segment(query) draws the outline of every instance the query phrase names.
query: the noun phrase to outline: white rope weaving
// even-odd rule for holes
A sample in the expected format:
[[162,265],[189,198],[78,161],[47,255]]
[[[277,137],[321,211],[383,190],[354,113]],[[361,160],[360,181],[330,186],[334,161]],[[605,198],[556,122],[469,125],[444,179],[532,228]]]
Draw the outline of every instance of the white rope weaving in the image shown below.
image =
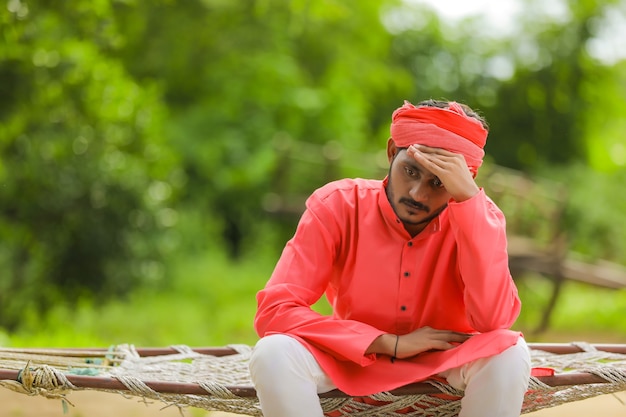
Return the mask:
[[[133,345],[118,345],[98,358],[74,357],[75,351],[62,351],[58,350],[31,352],[0,349],[0,368],[6,373],[19,371],[17,379],[0,378],[0,386],[30,395],[41,395],[51,398],[64,399],[71,390],[92,389],[129,395],[160,401],[167,406],[192,407],[255,416],[262,416],[247,369],[252,347],[241,345],[228,346],[237,353],[223,356],[216,356],[199,353],[184,345],[172,346],[175,353],[155,356],[141,356]],[[531,378],[523,409],[524,413],[592,397],[626,390],[626,354],[601,351],[588,344],[576,343],[585,352],[564,354],[557,354],[536,350],[531,351],[533,368],[552,368],[559,376],[571,373],[586,373],[602,378],[606,383],[587,383],[554,387],[535,377]],[[330,417],[355,416],[424,416],[453,417],[458,415],[463,393],[438,380],[425,381],[436,389],[433,394],[408,394],[396,395],[388,392],[380,393],[368,397],[352,398],[340,394],[320,398],[323,410]],[[96,385],[93,380],[104,381],[104,385]]]

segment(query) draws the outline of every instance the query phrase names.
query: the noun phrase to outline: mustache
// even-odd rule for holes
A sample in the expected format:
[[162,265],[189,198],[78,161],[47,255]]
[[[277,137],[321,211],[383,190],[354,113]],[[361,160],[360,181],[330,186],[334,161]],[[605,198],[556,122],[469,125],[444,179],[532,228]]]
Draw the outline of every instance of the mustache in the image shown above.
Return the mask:
[[406,197],[403,197],[399,199],[400,203],[408,205],[418,210],[424,211],[428,213],[430,212],[430,208],[427,206],[421,203]]

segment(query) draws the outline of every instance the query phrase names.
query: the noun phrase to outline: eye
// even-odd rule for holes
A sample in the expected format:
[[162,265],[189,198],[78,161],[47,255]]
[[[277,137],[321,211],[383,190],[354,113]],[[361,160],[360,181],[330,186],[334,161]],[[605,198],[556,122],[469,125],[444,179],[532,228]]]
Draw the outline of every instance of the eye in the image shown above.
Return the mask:
[[404,169],[406,174],[411,177],[415,177],[418,175],[416,171],[413,169],[407,166],[405,166]]
[[439,178],[435,177],[432,182],[433,186],[437,188],[443,188],[444,186],[444,185]]

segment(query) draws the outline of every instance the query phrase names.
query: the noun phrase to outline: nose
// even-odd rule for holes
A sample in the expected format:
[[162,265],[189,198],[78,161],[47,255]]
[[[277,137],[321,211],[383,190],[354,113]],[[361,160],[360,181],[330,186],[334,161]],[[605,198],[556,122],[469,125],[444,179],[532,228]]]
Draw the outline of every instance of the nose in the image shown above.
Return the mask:
[[424,202],[428,200],[429,196],[429,188],[427,183],[422,179],[413,182],[409,191],[409,194],[413,200],[420,202]]

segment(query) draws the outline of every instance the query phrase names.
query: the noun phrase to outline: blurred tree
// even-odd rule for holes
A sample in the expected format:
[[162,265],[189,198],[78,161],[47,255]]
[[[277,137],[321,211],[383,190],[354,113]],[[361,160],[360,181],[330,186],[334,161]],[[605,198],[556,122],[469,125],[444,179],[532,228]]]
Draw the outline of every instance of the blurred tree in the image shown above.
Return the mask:
[[[449,24],[441,20],[435,12],[420,4],[408,3],[391,10],[383,19],[388,30],[395,35],[392,44],[392,56],[412,75],[412,86],[406,93],[413,102],[428,98],[455,100],[468,103],[473,107],[488,101],[486,97],[480,95],[480,89],[474,89],[477,85],[484,81],[488,74],[486,57],[490,51],[486,50],[488,43],[484,37],[469,35],[476,32],[475,24],[471,21],[466,21],[452,29]],[[481,103],[473,103],[480,99]]]
[[73,302],[83,297],[101,298],[123,294],[138,283],[160,278],[162,271],[155,232],[175,222],[175,212],[168,207],[176,191],[169,182],[175,160],[163,141],[162,128],[166,110],[160,103],[160,91],[152,85],[140,85],[128,76],[123,66],[108,55],[118,41],[117,29],[113,26],[108,2],[79,1],[52,5],[48,2],[11,0],[0,13],[0,87],[0,269],[0,325],[11,329],[28,313],[44,312],[55,302]]
[[[387,3],[358,2],[349,5],[335,0],[312,2],[303,0],[283,1],[276,0],[227,2],[206,0],[178,2],[174,1],[127,3],[118,7],[116,14],[124,33],[133,34],[124,41],[120,56],[138,79],[160,79],[172,114],[170,129],[172,143],[181,154],[188,179],[186,201],[190,204],[204,206],[209,213],[223,221],[223,233],[233,256],[238,256],[245,238],[254,239],[255,226],[263,221],[263,202],[271,191],[312,190],[326,180],[319,165],[298,176],[294,171],[285,177],[281,151],[293,147],[292,153],[299,154],[299,141],[323,145],[334,140],[349,149],[365,149],[374,142],[381,149],[385,143],[378,131],[388,128],[388,112],[381,118],[381,107],[391,108],[392,99],[409,86],[409,78],[388,60],[391,36],[380,23],[380,8]],[[293,219],[288,219],[290,234]]]
[[[486,151],[498,164],[532,171],[543,164],[595,161],[594,166],[606,165],[608,156],[602,149],[620,148],[616,142],[622,123],[610,123],[610,129],[601,129],[613,138],[598,141],[598,128],[609,121],[622,121],[625,77],[616,65],[601,62],[589,53],[591,43],[598,40],[600,30],[607,20],[626,6],[618,0],[571,0],[563,3],[559,13],[550,12],[550,5],[537,0],[519,2],[521,9],[515,25],[504,37],[492,32],[482,16],[472,16],[455,24],[441,20],[421,4],[407,4],[387,16],[386,26],[397,35],[393,42],[394,54],[413,75],[413,96],[443,97],[463,101],[482,110],[492,127]],[[609,106],[599,106],[600,102],[617,104]]]
[[[541,13],[543,9],[536,1],[525,2],[522,17],[522,30],[519,35],[507,41],[506,57],[514,63],[515,72],[512,78],[503,84],[498,92],[497,105],[493,108],[491,120],[492,129],[506,139],[492,144],[492,150],[498,157],[500,163],[511,166],[532,168],[545,163],[564,163],[589,160],[589,150],[586,144],[590,111],[599,105],[584,91],[595,90],[602,85],[590,86],[601,80],[609,80],[614,69],[599,62],[589,55],[588,45],[595,35],[592,23],[601,17],[605,8],[615,2],[591,0],[567,2],[566,17],[552,18]],[[610,88],[600,93],[606,97],[613,94]]]
[[[521,2],[520,27],[509,34],[491,33],[478,15],[451,26],[426,7],[399,0],[348,3],[338,0],[154,0],[110,0],[62,2],[8,0],[0,12],[0,265],[0,306],[4,323],[15,323],[22,309],[51,302],[60,295],[75,300],[85,293],[120,294],[140,280],[159,277],[163,268],[157,257],[173,244],[172,234],[156,240],[159,231],[181,220],[188,227],[176,229],[189,241],[227,242],[231,256],[238,257],[244,249],[264,245],[266,232],[281,233],[280,241],[293,232],[294,217],[267,214],[285,203],[285,196],[307,194],[322,183],[343,175],[369,175],[380,172],[371,155],[384,149],[391,113],[404,99],[445,98],[466,102],[484,113],[492,126],[486,151],[499,164],[531,170],[548,163],[589,160],[596,166],[624,167],[624,63],[602,64],[589,52],[606,19],[624,1],[568,0],[563,19],[543,14],[539,0]],[[214,236],[215,223],[219,223],[221,237]]]

